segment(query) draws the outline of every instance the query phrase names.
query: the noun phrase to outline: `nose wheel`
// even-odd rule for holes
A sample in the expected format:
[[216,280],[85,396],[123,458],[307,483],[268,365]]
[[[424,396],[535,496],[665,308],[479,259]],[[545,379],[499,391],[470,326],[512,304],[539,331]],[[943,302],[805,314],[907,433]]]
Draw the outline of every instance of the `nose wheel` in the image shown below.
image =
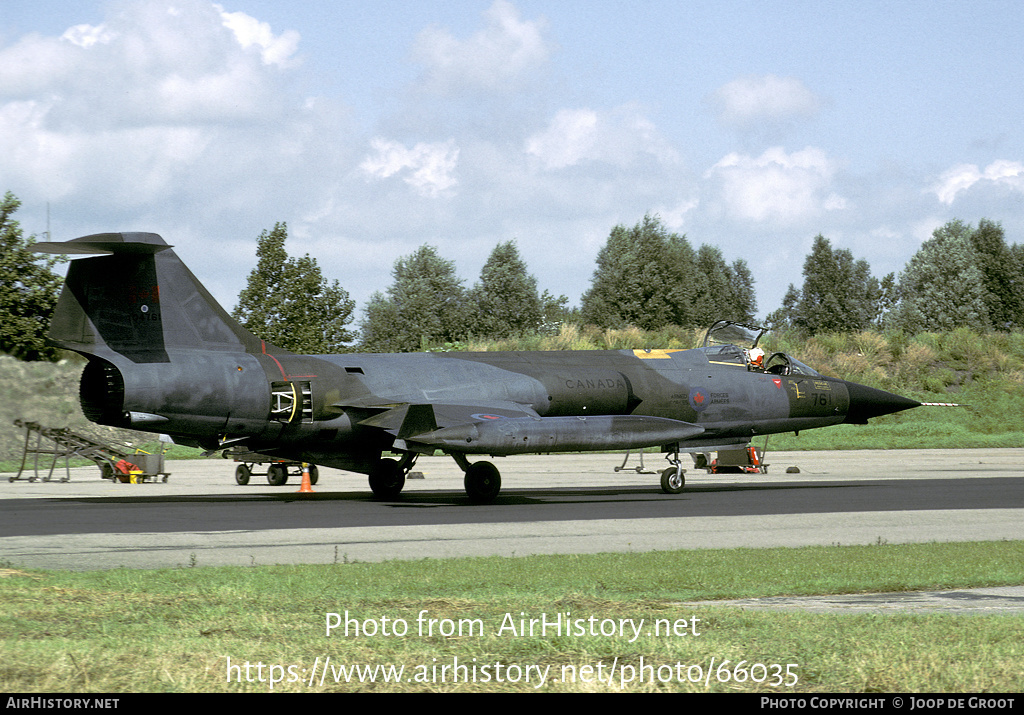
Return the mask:
[[663,470],[661,474],[661,485],[662,491],[668,494],[679,494],[685,489],[685,470],[683,469],[677,453],[673,455],[666,455],[666,459],[673,465]]

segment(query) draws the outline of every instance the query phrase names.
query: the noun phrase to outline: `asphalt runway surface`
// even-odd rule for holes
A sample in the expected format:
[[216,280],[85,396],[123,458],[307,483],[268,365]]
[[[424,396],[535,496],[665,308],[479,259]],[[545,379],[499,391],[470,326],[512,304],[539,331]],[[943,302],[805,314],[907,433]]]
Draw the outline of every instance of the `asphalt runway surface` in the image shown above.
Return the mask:
[[[770,453],[769,474],[710,474],[687,465],[687,489],[677,496],[660,493],[658,472],[667,465],[659,454],[645,454],[643,474],[636,454],[624,466],[622,454],[521,456],[495,460],[503,479],[503,490],[494,504],[472,505],[464,495],[461,470],[447,457],[420,458],[400,500],[380,501],[371,496],[364,476],[321,467],[314,494],[298,494],[299,477],[272,488],[259,473],[245,487],[234,483],[235,462],[218,459],[167,462],[170,480],[128,485],[102,480],[96,467],[72,468],[67,482],[63,468],[55,470],[52,481],[8,481],[9,474],[0,475],[0,562],[10,567],[78,570],[293,563],[334,563],[465,556],[616,552],[710,548],[901,543],[940,541],[1024,540],[1024,449],[990,450],[915,450]],[[1024,565],[1021,586],[970,591],[821,597],[808,599],[749,599],[735,603],[743,607],[978,613],[1024,613]]]
[[[503,476],[503,490],[494,504],[473,505],[464,497],[461,472],[449,457],[421,458],[413,470],[423,477],[409,480],[400,500],[375,501],[362,475],[321,468],[314,495],[300,494],[297,475],[282,487],[269,487],[264,476],[254,475],[246,487],[234,483],[235,463],[220,459],[167,462],[168,483],[120,484],[100,479],[96,467],[72,468],[70,481],[10,481],[0,475],[0,559],[20,566],[63,569],[148,568],[205,565],[377,561],[402,558],[656,550],[750,546],[779,546],[1024,539],[1024,450],[917,450],[829,452],[782,452],[769,454],[769,474],[712,474],[688,468],[686,490],[678,495],[662,494],[657,473],[638,474],[635,454],[622,471],[623,455],[557,455],[512,457],[495,461]],[[644,466],[652,473],[667,466],[659,454],[647,453]],[[799,474],[786,474],[787,466],[800,468]]]

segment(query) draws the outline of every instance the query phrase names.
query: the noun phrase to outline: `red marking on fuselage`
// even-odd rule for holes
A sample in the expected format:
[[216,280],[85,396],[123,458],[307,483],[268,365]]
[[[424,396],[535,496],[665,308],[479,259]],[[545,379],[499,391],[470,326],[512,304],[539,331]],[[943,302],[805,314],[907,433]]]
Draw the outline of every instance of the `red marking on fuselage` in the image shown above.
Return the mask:
[[273,360],[277,365],[282,375],[285,380],[304,379],[312,379],[318,377],[316,374],[307,375],[290,375],[286,373],[281,362],[274,356],[267,353],[266,350],[266,342],[261,339],[261,345],[262,353]]

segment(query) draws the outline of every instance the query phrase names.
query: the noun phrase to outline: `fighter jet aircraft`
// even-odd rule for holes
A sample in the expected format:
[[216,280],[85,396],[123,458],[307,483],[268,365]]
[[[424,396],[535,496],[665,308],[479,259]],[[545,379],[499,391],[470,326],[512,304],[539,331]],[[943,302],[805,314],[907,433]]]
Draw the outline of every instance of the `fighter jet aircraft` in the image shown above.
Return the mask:
[[[469,456],[661,448],[671,465],[662,472],[661,487],[667,493],[680,493],[685,482],[679,454],[746,446],[754,436],[852,423],[918,406],[915,400],[821,374],[787,354],[777,352],[764,361],[756,345],[762,331],[728,323],[715,324],[700,348],[688,350],[647,349],[596,351],[295,355],[249,333],[218,304],[159,235],[151,233],[105,233],[58,243],[36,243],[36,251],[76,256],[101,254],[72,262],[49,331],[51,343],[89,358],[81,379],[80,398],[85,416],[100,424],[171,435],[175,441],[217,451],[237,444],[255,452],[367,474],[372,493],[381,499],[396,499],[417,456],[441,451],[453,457],[465,473],[465,490],[472,502],[491,502],[499,493],[502,477],[491,461],[471,461]],[[730,332],[753,341],[748,347],[720,337]]]

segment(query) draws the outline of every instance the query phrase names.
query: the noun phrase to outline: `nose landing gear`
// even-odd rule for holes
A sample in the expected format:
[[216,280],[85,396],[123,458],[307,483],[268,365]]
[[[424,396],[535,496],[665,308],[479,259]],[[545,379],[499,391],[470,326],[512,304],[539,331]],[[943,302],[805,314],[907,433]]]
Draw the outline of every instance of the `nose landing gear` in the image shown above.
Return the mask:
[[672,453],[666,455],[666,460],[672,465],[661,472],[661,485],[662,491],[668,494],[679,494],[685,489],[685,471],[682,467],[678,452]]

